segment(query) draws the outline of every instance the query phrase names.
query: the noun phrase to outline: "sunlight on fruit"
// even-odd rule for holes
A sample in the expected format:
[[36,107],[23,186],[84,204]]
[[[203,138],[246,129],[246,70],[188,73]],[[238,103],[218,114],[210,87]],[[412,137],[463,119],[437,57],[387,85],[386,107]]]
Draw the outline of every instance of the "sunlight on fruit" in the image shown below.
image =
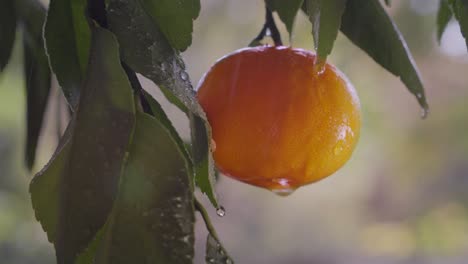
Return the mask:
[[359,100],[353,87],[342,73],[333,66],[323,61],[317,60],[315,55],[309,51],[284,47],[263,46],[252,48],[241,49],[219,60],[200,81],[198,93],[198,97],[211,125],[216,148],[213,154],[218,168],[226,175],[243,182],[268,189],[279,195],[289,195],[299,187],[327,177],[343,166],[350,157],[358,140],[361,121]]

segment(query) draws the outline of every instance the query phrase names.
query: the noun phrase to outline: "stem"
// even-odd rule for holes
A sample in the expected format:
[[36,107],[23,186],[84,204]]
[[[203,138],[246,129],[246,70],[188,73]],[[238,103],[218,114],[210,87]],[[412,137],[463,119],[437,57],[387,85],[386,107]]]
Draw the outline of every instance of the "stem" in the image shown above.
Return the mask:
[[266,12],[265,22],[262,29],[258,35],[257,36],[257,37],[252,40],[251,44],[254,43],[259,42],[266,36],[267,30],[270,30],[271,36],[274,42],[275,46],[281,46],[282,42],[280,34],[273,17],[272,11],[266,6],[265,8]]
[[[88,6],[87,10],[89,18],[95,21],[103,28],[108,29],[109,25],[108,24],[106,6],[104,0],[88,0]],[[142,91],[143,89],[135,73],[125,62],[121,60],[121,64],[124,69],[133,89],[137,95],[143,111],[151,115],[154,115],[149,104],[144,96]]]
[[127,75],[131,85],[133,89],[138,97],[142,107],[143,111],[151,115],[155,115],[154,114],[150,106],[143,93],[143,89],[140,83],[136,74],[126,63],[122,61],[121,64]]
[[87,10],[89,17],[90,18],[94,20],[102,27],[107,29],[108,27],[107,15],[105,1],[103,0],[88,0],[88,6]]
[[282,44],[282,42],[280,34],[273,17],[272,11],[267,7],[266,8],[266,19],[265,26],[270,30],[271,34],[271,36],[275,44],[275,46],[281,46]]
[[210,220],[208,214],[206,210],[200,202],[195,198],[194,197],[194,202],[195,208],[201,215],[205,223],[207,229],[213,238],[215,238],[218,242],[219,240],[219,239],[215,229]]
[[268,28],[266,24],[265,23],[262,29],[259,34],[258,34],[256,38],[253,39],[251,43],[259,42],[260,41],[265,37],[266,33],[266,32]]

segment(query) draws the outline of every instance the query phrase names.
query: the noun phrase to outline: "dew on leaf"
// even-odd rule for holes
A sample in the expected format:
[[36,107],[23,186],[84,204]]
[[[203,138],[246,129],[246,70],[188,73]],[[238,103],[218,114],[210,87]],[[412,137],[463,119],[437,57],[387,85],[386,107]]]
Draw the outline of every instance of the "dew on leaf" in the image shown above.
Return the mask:
[[189,80],[188,79],[188,74],[184,71],[183,70],[180,74],[180,78],[185,81]]

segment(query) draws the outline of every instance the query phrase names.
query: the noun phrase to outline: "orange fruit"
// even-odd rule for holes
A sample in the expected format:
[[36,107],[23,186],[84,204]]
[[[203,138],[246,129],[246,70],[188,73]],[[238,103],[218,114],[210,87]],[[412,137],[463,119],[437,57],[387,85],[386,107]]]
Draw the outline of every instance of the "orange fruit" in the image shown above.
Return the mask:
[[217,147],[213,153],[217,167],[223,174],[246,183],[272,190],[279,194],[288,194],[300,186],[314,182],[329,176],[343,166],[350,157],[358,140],[361,120],[359,100],[353,87],[343,74],[333,66],[327,63],[321,73],[314,70],[315,55],[309,51],[280,46],[262,46],[241,49],[218,60],[201,80],[198,89],[198,98],[212,127],[212,135]]

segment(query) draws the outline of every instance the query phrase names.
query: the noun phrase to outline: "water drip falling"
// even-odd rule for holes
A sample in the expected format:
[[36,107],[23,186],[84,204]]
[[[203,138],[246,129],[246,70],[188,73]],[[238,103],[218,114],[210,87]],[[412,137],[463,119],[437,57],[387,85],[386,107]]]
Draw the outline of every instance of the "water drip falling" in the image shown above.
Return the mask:
[[291,195],[291,194],[296,190],[291,188],[288,188],[284,189],[272,189],[271,191],[275,194],[279,196],[284,197]]
[[420,115],[422,119],[426,119],[429,113],[429,111],[428,107],[424,107],[421,109],[421,113]]
[[219,206],[221,207],[217,208],[216,213],[219,217],[224,217],[226,213],[224,208],[223,206]]
[[289,180],[288,180],[284,178],[279,178],[277,179],[273,179],[272,181],[274,184],[271,190],[271,191],[277,195],[284,197],[289,195],[293,193],[295,190],[295,188],[292,188],[290,184]]

